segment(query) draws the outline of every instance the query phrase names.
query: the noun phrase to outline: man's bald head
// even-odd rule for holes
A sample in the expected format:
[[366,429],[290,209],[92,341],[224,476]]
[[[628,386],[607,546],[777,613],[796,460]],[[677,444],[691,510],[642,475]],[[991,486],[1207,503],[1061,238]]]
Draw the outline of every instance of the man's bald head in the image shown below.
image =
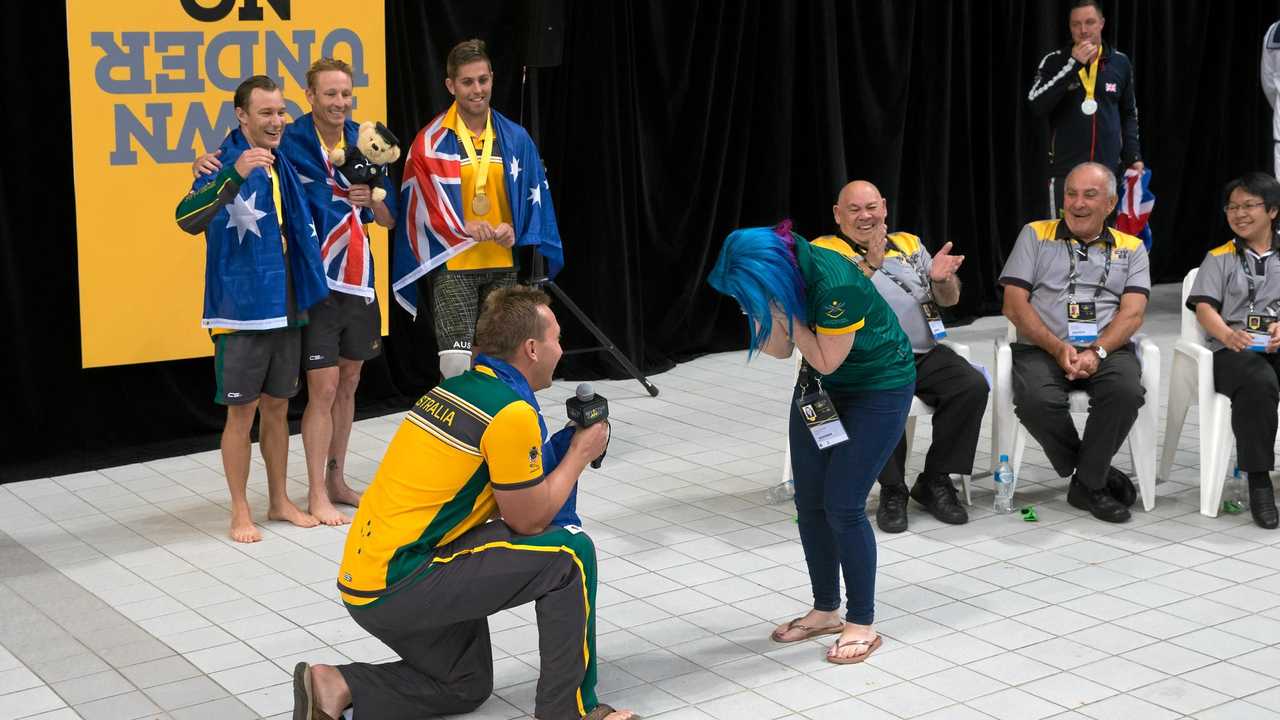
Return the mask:
[[872,240],[877,239],[884,231],[884,223],[887,216],[887,202],[881,195],[876,186],[866,180],[855,180],[844,186],[838,195],[837,202],[833,209],[834,219],[845,237],[862,247],[867,247]]

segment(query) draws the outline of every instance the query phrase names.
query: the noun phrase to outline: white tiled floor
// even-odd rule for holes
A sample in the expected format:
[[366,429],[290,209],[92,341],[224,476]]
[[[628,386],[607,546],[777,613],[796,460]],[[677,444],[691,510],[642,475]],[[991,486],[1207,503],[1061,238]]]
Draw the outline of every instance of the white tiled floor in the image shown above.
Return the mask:
[[[811,599],[791,507],[764,505],[763,491],[779,479],[790,363],[732,353],[701,358],[652,379],[663,392],[654,400],[632,381],[596,383],[610,401],[616,430],[605,465],[583,477],[579,506],[600,553],[598,644],[602,700],[670,720],[782,718],[984,718],[1212,718],[1280,718],[1280,533],[1260,530],[1246,516],[1199,516],[1195,413],[1191,413],[1171,477],[1159,485],[1156,509],[1120,526],[1097,522],[1065,504],[1064,487],[1032,444],[1019,481],[1019,502],[1037,506],[1039,523],[990,513],[990,478],[977,480],[969,525],[945,526],[913,507],[909,533],[880,537],[877,623],[887,642],[866,665],[829,666],[817,641],[782,647],[767,640],[773,625],[803,612]],[[0,718],[287,718],[292,702],[288,672],[295,662],[381,661],[392,653],[357,627],[338,603],[333,584],[345,530],[264,523],[264,542],[246,546],[226,541],[227,502],[218,453],[214,452],[0,487],[0,559]],[[506,720],[530,713],[538,664],[531,606],[492,618],[496,693],[472,718]],[[357,485],[370,480],[399,416],[358,422],[347,467]],[[1156,291],[1145,331],[1160,343],[1167,372],[1176,325],[1176,286]],[[990,318],[952,333],[988,365],[1004,320]],[[541,396],[554,425],[574,384],[564,381]],[[301,442],[293,437],[290,469],[294,498],[305,497]],[[249,488],[258,513],[265,512],[265,476],[257,460]],[[989,420],[979,447],[979,472],[988,463]],[[928,420],[920,422],[915,450],[928,448]],[[1116,465],[1132,468],[1123,450]]]

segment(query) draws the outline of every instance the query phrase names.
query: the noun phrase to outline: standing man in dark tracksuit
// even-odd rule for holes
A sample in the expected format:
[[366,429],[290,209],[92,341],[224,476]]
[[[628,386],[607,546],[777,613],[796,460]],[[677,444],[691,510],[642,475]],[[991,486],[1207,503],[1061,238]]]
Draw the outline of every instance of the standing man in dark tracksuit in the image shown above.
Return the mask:
[[1062,209],[1065,177],[1077,164],[1090,161],[1105,165],[1121,178],[1126,168],[1141,172],[1144,168],[1141,154],[1133,66],[1128,56],[1112,47],[1103,45],[1101,34],[1106,21],[1097,0],[1076,0],[1070,14],[1071,46],[1049,52],[1041,60],[1028,96],[1034,114],[1047,118],[1050,125],[1049,166],[1049,217],[1058,218]]

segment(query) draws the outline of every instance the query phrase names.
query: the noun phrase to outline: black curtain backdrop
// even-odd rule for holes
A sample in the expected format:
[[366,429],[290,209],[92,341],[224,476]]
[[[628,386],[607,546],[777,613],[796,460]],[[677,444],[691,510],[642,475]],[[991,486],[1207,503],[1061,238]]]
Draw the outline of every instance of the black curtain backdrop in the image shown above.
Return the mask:
[[[967,258],[961,272],[965,288],[955,319],[999,312],[996,276],[1021,225],[1042,215],[1047,128],[1030,114],[1025,99],[1039,57],[1066,42],[1069,0],[904,0],[868,2],[594,2],[566,0],[563,65],[537,71],[542,148],[568,259],[559,283],[627,354],[652,374],[701,353],[745,347],[745,329],[735,305],[718,297],[704,282],[724,236],[735,227],[792,218],[809,237],[833,231],[830,207],[841,184],[854,177],[875,181],[889,201],[891,227],[919,233],[932,250],[951,239]],[[7,143],[0,168],[1,369],[9,407],[0,453],[0,481],[40,477],[216,447],[224,412],[214,404],[210,359],[84,370],[80,366],[76,223],[112,221],[74,217],[64,3],[19,3],[8,10],[0,75],[13,106],[0,121]],[[1153,274],[1158,282],[1176,281],[1228,233],[1221,211],[1220,186],[1248,170],[1271,170],[1270,114],[1257,77],[1262,34],[1280,14],[1280,1],[1104,0],[1105,38],[1134,59],[1144,158],[1153,171]],[[520,81],[530,2],[387,1],[389,124],[406,143],[450,101],[443,85],[445,53],[458,40],[475,36],[488,42],[496,75],[494,108],[528,123],[531,88]],[[435,346],[428,313],[415,322],[389,300],[391,331],[383,357],[367,364],[358,399],[360,417],[400,409],[437,380]],[[602,354],[568,357],[561,374],[624,377]],[[584,327],[565,321],[566,348],[593,344]],[[183,188],[152,201],[174,205]],[[305,402],[305,391],[292,403],[295,422]]]

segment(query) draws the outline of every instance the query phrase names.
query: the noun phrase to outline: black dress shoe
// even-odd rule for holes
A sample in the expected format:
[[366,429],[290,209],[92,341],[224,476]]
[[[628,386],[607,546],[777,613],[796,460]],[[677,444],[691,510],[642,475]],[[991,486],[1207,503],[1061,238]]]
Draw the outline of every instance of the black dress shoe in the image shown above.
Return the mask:
[[956,525],[966,523],[968,519],[966,510],[959,502],[957,492],[948,475],[928,475],[920,473],[910,493],[911,497],[927,509],[935,518],[944,523]]
[[1270,486],[1262,488],[1249,488],[1250,511],[1256,524],[1265,529],[1275,529],[1280,523],[1280,513],[1276,505],[1274,489]]
[[1130,513],[1128,509],[1111,495],[1106,487],[1094,490],[1085,486],[1077,477],[1073,477],[1070,483],[1067,498],[1069,504],[1076,508],[1089,511],[1095,518],[1108,522],[1117,523],[1124,522],[1130,519]]
[[1137,498],[1137,490],[1133,482],[1128,475],[1111,465],[1108,471],[1106,486],[1110,495],[1126,507],[1132,507]]
[[899,486],[881,486],[879,505],[876,516],[878,527],[883,531],[889,533],[900,533],[906,530],[908,526],[907,515],[907,506],[909,494],[905,485]]

